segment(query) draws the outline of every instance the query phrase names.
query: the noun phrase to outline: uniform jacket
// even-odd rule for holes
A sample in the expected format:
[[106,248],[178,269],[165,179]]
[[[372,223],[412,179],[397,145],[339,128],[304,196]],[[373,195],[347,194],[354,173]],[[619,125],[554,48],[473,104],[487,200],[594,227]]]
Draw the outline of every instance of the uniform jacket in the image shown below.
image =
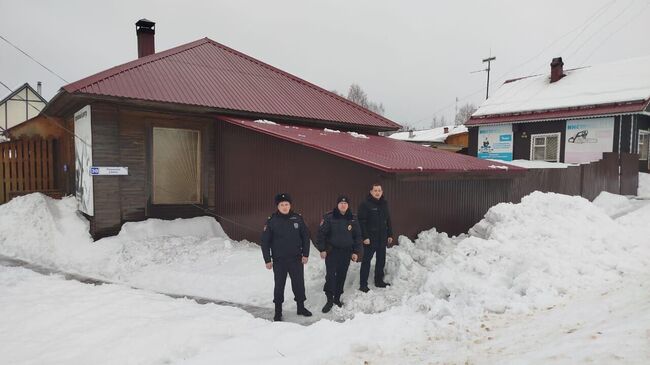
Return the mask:
[[362,233],[357,218],[352,214],[351,210],[347,210],[345,215],[342,215],[336,207],[332,212],[327,213],[323,218],[322,222],[319,228],[316,245],[319,251],[328,251],[332,248],[346,249],[350,249],[350,251],[360,255],[362,250]]
[[291,211],[286,215],[279,212],[273,213],[268,219],[264,228],[261,241],[261,245],[264,261],[267,263],[280,258],[301,256],[305,257],[309,257],[309,249],[310,235],[307,227],[301,215]]

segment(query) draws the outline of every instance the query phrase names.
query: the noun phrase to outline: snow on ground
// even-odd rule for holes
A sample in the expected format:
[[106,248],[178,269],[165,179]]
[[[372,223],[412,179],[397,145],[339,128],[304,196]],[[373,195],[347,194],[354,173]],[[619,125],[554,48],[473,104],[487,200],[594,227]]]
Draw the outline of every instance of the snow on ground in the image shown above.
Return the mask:
[[559,168],[566,168],[570,166],[579,166],[576,164],[571,164],[555,162],[539,161],[523,160],[518,160],[507,161],[499,160],[493,160],[493,161],[505,164],[510,165],[531,169],[538,169]]
[[[650,202],[603,193],[592,203],[580,197],[534,192],[518,204],[502,203],[491,208],[482,220],[465,235],[450,237],[433,229],[421,233],[416,240],[400,237],[400,245],[389,250],[386,271],[391,287],[363,293],[357,291],[359,265],[352,263],[345,288],[344,307],[322,316],[324,265],[314,250],[306,269],[307,305],[319,318],[350,319],[343,324],[324,320],[305,328],[288,323],[276,324],[252,318],[241,310],[199,305],[114,285],[95,287],[5,268],[0,273],[0,313],[25,319],[44,344],[57,338],[75,340],[74,329],[108,340],[122,352],[127,344],[116,338],[128,332],[137,343],[145,333],[134,331],[122,318],[144,318],[141,324],[157,334],[179,328],[180,334],[165,343],[160,359],[144,347],[142,364],[189,359],[187,363],[247,362],[330,363],[357,363],[370,360],[374,363],[492,363],[503,357],[505,363],[608,363],[621,356],[624,363],[643,363],[650,360],[642,345],[648,342],[647,296],[630,295],[648,280],[650,260]],[[171,222],[155,220],[126,224],[118,236],[91,242],[86,221],[77,214],[72,197],[58,201],[33,193],[0,206],[0,254],[40,264],[151,290],[208,297],[222,300],[271,307],[272,274],[265,270],[259,248],[251,243],[230,240],[212,218],[205,217]],[[93,295],[108,306],[124,297],[124,307],[103,319],[104,309],[81,324],[59,320],[73,317],[62,303],[77,290],[86,294],[76,296],[66,304],[86,314],[83,305],[93,306]],[[55,351],[56,346],[41,352],[53,351],[65,363],[65,355],[94,360],[95,352]],[[7,330],[0,329],[0,341],[18,332],[16,338],[26,340],[28,335],[11,322]],[[297,321],[290,288],[286,291],[285,315],[289,321]],[[54,338],[44,332],[53,322],[66,324]],[[31,359],[28,349],[12,346],[15,359]],[[24,308],[31,302],[43,303],[40,316]],[[109,328],[86,329],[97,322],[110,323]],[[646,179],[641,178],[640,192],[648,188]],[[197,326],[196,336],[188,330]],[[568,353],[572,346],[582,350]]]
[[637,195],[640,197],[650,198],[650,174],[648,173],[639,173],[639,187]]

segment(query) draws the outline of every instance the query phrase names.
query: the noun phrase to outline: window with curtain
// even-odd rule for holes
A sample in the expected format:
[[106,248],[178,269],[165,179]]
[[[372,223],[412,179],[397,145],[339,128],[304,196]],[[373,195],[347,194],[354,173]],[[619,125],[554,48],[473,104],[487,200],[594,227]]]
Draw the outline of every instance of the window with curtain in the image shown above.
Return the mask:
[[201,202],[201,173],[200,132],[197,130],[154,127],[153,132],[153,204],[195,204]]
[[559,162],[560,133],[554,133],[552,134],[537,134],[531,136],[531,151],[530,160],[536,160],[552,162]]

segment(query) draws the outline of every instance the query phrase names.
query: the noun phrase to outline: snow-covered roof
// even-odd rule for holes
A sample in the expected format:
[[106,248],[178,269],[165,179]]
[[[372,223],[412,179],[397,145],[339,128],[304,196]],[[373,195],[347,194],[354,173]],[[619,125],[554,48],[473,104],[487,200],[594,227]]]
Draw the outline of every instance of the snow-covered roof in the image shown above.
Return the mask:
[[650,56],[645,56],[610,63],[564,71],[565,76],[558,81],[550,84],[550,74],[545,74],[507,81],[487,100],[481,105],[471,118],[491,115],[553,110],[566,108],[650,100]]
[[[433,142],[444,143],[449,136],[468,132],[467,126],[461,125],[458,126],[450,125],[449,126],[439,127],[431,129],[421,130],[409,132],[398,132],[391,135],[388,137],[399,140],[414,142]],[[445,128],[448,128],[448,132],[445,134]]]

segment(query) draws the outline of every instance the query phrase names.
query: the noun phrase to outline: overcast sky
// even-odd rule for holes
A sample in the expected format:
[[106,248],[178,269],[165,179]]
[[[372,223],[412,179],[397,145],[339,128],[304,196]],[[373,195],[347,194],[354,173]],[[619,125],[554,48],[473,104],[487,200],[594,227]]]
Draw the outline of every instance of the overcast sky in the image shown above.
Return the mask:
[[[70,82],[138,57],[134,23],[142,17],[156,22],[156,50],[160,51],[204,37],[208,37],[328,89],[346,93],[351,82],[359,83],[373,100],[384,104],[387,117],[399,123],[426,127],[435,114],[453,120],[456,96],[460,98],[459,106],[466,102],[481,103],[484,98],[486,73],[469,73],[484,68],[481,60],[491,54],[497,58],[492,67],[493,90],[505,79],[548,71],[552,57],[563,56],[566,69],[650,54],[650,0],[553,0],[537,1],[503,0],[481,1],[460,0],[451,2],[378,0],[346,1],[279,0],[269,1],[128,1],[60,0],[56,1],[0,0],[0,33]],[[26,81],[35,86],[38,80],[44,83],[43,97],[50,99],[64,83],[0,40],[0,80],[14,89]],[[3,88],[0,97],[9,93]]]

